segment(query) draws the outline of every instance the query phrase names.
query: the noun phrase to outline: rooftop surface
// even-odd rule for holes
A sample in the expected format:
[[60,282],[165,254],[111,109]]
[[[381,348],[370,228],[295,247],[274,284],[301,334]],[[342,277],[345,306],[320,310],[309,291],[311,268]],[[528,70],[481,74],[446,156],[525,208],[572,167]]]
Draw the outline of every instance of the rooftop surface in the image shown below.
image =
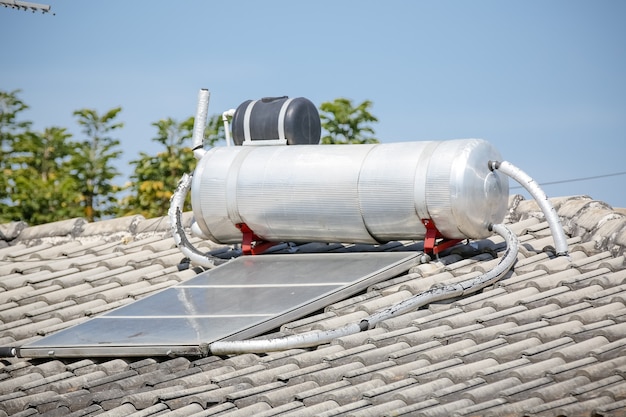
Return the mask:
[[[26,358],[10,357],[0,359],[0,416],[339,416],[502,416],[585,416],[626,415],[626,212],[582,196],[552,199],[568,238],[569,258],[555,256],[549,227],[535,202],[511,195],[506,222],[519,238],[520,248],[516,265],[503,279],[473,295],[433,304],[380,323],[373,329],[343,337],[317,347],[262,354],[195,357]],[[22,223],[0,225],[0,346],[19,347],[197,276],[203,269],[189,263],[173,243],[167,218],[147,219],[136,216],[90,223],[80,218],[28,228]],[[336,302],[309,316],[285,324],[274,333],[291,334],[336,328],[358,320],[437,285],[469,279],[494,267],[505,250],[503,238],[496,236],[447,250],[431,262],[412,267],[407,273],[385,280],[352,297]],[[421,251],[422,242],[393,242],[383,245],[311,244],[278,248],[277,252]],[[198,248],[228,257],[233,249],[193,239]],[[189,228],[192,214],[186,212],[184,219]]]

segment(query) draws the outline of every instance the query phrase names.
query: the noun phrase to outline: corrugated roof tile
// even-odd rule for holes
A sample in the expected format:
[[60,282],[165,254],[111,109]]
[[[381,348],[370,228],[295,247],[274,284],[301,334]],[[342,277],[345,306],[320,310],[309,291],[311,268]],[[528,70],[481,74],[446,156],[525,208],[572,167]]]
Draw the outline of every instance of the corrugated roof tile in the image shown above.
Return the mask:
[[603,290],[603,287],[596,285],[591,285],[586,287],[580,288],[573,291],[565,292],[554,296],[549,300],[549,302],[557,304],[562,307],[566,307],[584,301],[588,297]]
[[439,374],[439,377],[451,379],[454,382],[459,383],[462,381],[478,377],[478,372],[479,372],[486,368],[498,365],[498,362],[492,358],[486,358],[473,362],[461,364],[460,365],[448,368]]
[[526,288],[518,290],[505,294],[491,298],[484,302],[484,306],[493,308],[497,310],[508,308],[519,304],[519,300],[532,295],[539,293],[539,289],[532,287],[526,287]]
[[294,399],[298,393],[319,387],[314,381],[306,381],[293,385],[286,385],[283,387],[264,393],[258,397],[258,401],[263,401],[269,404],[273,407],[281,406]]
[[287,362],[292,363],[296,363],[302,368],[316,364],[320,362],[323,358],[336,353],[345,351],[346,350],[342,345],[336,344],[329,345],[325,345],[313,350],[304,352],[291,356],[287,360]]
[[332,367],[328,362],[323,362],[318,364],[312,365],[305,367],[299,367],[292,371],[279,374],[276,378],[278,381],[298,383],[304,381],[312,380],[311,374],[318,371]]
[[375,363],[353,370],[349,371],[344,374],[343,378],[350,381],[352,384],[356,384],[372,379],[375,374],[380,370],[389,369],[397,365],[394,361],[390,360],[386,360],[386,361]]
[[368,315],[373,313],[381,309],[397,303],[409,298],[412,296],[412,292],[406,291],[400,291],[380,297],[371,299],[360,304],[357,309],[361,311],[365,311]]
[[390,331],[402,329],[408,326],[413,326],[412,323],[416,320],[428,316],[433,313],[427,309],[421,309],[416,311],[406,313],[397,317],[391,318],[377,324],[376,326]]
[[441,378],[428,382],[415,384],[403,389],[401,389],[393,394],[392,398],[403,401],[407,404],[413,404],[421,402],[427,399],[435,392],[444,388],[454,385],[452,380],[445,378]]
[[413,371],[430,366],[430,362],[424,359],[412,361],[403,364],[399,364],[377,371],[372,374],[372,378],[377,378],[383,380],[388,383],[391,383],[409,379],[414,380],[413,378],[409,378],[410,373]]
[[566,346],[575,345],[575,343],[573,339],[569,337],[561,337],[561,338],[553,340],[548,341],[536,346],[531,347],[521,352],[524,356],[529,358],[534,361],[540,361],[549,358],[553,356],[555,352]]
[[[501,391],[521,384],[521,381],[515,377],[510,377],[497,381],[499,382],[484,383],[468,389],[461,393],[462,398],[469,398],[475,405],[485,401],[488,401],[498,396],[499,392]],[[480,379],[484,381],[481,377]]]
[[431,398],[426,400],[414,403],[391,411],[391,412],[386,414],[386,416],[409,416],[418,415],[417,413],[429,408],[429,407],[433,407],[439,404],[439,401]]
[[365,365],[369,365],[375,363],[382,362],[388,360],[390,355],[399,350],[408,348],[409,344],[405,342],[398,342],[398,343],[390,345],[357,353],[354,355],[352,355],[353,360],[359,361]]
[[[558,407],[553,412],[559,415],[571,416],[578,415],[583,415],[587,414],[591,410],[593,410],[594,415],[600,416],[604,414],[598,411],[602,406],[614,403],[614,399],[609,396],[605,396],[601,397],[578,402]],[[619,415],[617,412],[613,415]]]
[[527,333],[528,337],[535,337],[543,341],[548,341],[566,336],[570,332],[575,331],[572,329],[578,329],[582,327],[582,322],[573,320],[571,321],[564,322],[557,324],[549,325],[537,328],[532,330]]
[[450,357],[459,351],[466,349],[473,346],[476,344],[473,340],[465,339],[457,342],[432,348],[432,349],[425,350],[417,354],[416,359],[425,359],[432,363],[434,363]]
[[461,399],[450,402],[446,402],[445,404],[440,404],[423,410],[416,414],[417,416],[426,417],[446,417],[451,415],[456,409],[469,407],[475,405],[470,399]]
[[[55,391],[47,391],[18,397],[6,400],[1,402],[0,406],[9,416],[19,416],[20,412],[23,415],[28,415],[37,414],[37,410],[32,407],[44,400],[55,397],[58,395]],[[22,413],[28,411],[27,413]]]
[[506,330],[512,328],[516,326],[516,324],[511,322],[505,322],[497,324],[488,326],[482,328],[476,328],[471,332],[466,334],[466,337],[473,340],[477,343],[481,343],[492,339],[499,336]]
[[341,380],[347,372],[360,368],[365,366],[360,362],[350,362],[339,366],[335,366],[327,368],[311,373],[311,380],[317,382],[320,386]]
[[472,295],[457,300],[452,303],[452,306],[460,308],[466,312],[471,312],[471,311],[484,308],[484,301],[491,298],[506,294],[506,290],[502,288],[497,287],[495,288],[491,288],[487,291],[480,291]]
[[626,281],[626,269],[614,272],[608,272],[597,277],[591,281],[591,285],[598,285],[602,286],[605,290],[615,286],[623,285]]
[[[405,378],[400,380],[390,381],[385,379],[386,384],[376,388],[362,392],[362,396],[373,404],[378,404],[393,401],[391,398],[396,392],[403,390],[409,387],[414,386],[419,382],[412,378]],[[379,376],[372,376],[373,379]]]
[[318,384],[318,387],[312,388],[308,390],[302,391],[295,395],[295,399],[304,403],[308,408],[312,405],[317,404],[323,402],[324,395],[331,391],[345,387],[351,385],[349,381],[341,380],[333,382],[326,384]]
[[[301,403],[296,401],[292,401],[287,403],[286,403],[277,407],[273,407],[265,412],[256,413],[254,417],[268,417],[281,416],[287,413],[296,412],[301,410],[305,406]],[[196,417],[200,417],[199,415]]]
[[511,314],[505,320],[513,322],[519,325],[526,325],[543,319],[544,315],[559,310],[560,306],[556,304],[550,303],[542,304],[542,305],[538,307],[530,305],[526,306],[525,310],[515,311],[511,311]]
[[577,375],[580,370],[590,365],[595,364],[598,362],[596,358],[590,357],[588,356],[569,362],[563,364],[552,368],[546,371],[546,375],[552,378],[557,381],[561,381],[566,379],[570,379]]
[[345,416],[354,417],[379,417],[383,415],[387,412],[392,412],[392,411],[406,406],[407,404],[400,400],[395,400],[389,402],[376,405],[361,409],[356,410],[349,413]]
[[612,385],[606,388],[600,392],[599,396],[609,396],[616,400],[622,400],[626,399],[626,381],[622,381],[622,382]]
[[410,371],[407,377],[411,377],[416,379],[421,382],[431,381],[438,378],[441,373],[449,368],[463,364],[462,360],[458,358],[454,358],[439,362]]
[[333,401],[328,401],[319,403],[309,406],[303,408],[299,408],[292,412],[285,413],[280,417],[310,417],[314,416],[319,417],[324,417],[326,416],[325,412],[331,410],[336,410],[339,408],[339,404],[338,404]]
[[365,400],[358,400],[358,401],[342,405],[333,410],[329,410],[320,415],[325,417],[336,416],[341,416],[339,415],[349,416],[353,415],[355,412],[363,410],[366,406],[367,407],[371,405]]

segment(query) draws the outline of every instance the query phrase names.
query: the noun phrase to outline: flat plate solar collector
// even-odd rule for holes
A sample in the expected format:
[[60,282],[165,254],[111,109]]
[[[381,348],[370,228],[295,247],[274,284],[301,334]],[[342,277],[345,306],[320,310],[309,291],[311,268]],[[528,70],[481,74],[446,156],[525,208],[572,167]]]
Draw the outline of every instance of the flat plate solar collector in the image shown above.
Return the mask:
[[364,253],[329,253],[250,256],[237,258],[186,281],[70,328],[51,335],[21,347],[20,355],[26,357],[58,357],[184,355],[203,355],[207,345],[217,340],[242,340],[261,335],[366,289],[367,287],[405,272],[413,265],[418,254],[414,252],[368,252]]

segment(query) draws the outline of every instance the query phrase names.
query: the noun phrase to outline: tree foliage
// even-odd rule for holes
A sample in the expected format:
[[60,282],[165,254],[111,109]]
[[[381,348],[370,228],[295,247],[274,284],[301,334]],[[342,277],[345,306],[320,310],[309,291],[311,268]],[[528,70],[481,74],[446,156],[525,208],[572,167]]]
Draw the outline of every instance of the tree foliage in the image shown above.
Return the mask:
[[78,110],[73,113],[77,118],[77,122],[82,128],[85,139],[78,143],[75,156],[72,161],[72,171],[78,180],[80,185],[81,202],[84,208],[84,215],[87,220],[92,221],[99,218],[116,213],[117,193],[119,189],[111,181],[120,174],[113,163],[122,153],[118,148],[120,141],[110,136],[111,132],[122,127],[123,123],[115,121],[122,107],[117,107],[108,111],[101,116],[94,109],[84,109]]
[[53,127],[46,129],[43,133],[27,132],[21,135],[19,141],[15,142],[10,159],[12,168],[12,172],[10,184],[10,193],[12,201],[10,208],[10,216],[12,220],[23,220],[30,224],[41,224],[61,219],[81,216],[80,201],[80,194],[78,190],[78,181],[72,173],[71,161],[74,154],[76,144],[70,140],[71,136],[64,128]]
[[326,133],[321,139],[321,143],[326,144],[378,143],[379,141],[374,136],[374,129],[369,125],[373,122],[378,122],[377,118],[371,114],[369,110],[373,103],[367,99],[354,108],[351,100],[344,98],[338,98],[331,102],[323,102],[320,106],[320,116],[322,123],[322,127]]
[[[132,181],[126,189],[131,193],[123,199],[121,205],[122,214],[140,214],[146,217],[154,217],[166,215],[169,208],[170,199],[179,181],[183,174],[192,172],[195,168],[196,160],[190,147],[195,117],[191,117],[179,123],[172,118],[162,119],[151,124],[157,129],[157,134],[152,140],[160,145],[161,151],[154,156],[141,151],[140,158],[131,162],[135,167],[134,172],[131,176]],[[223,123],[218,115],[211,117],[205,130],[205,142],[212,146],[224,138]],[[185,211],[190,209],[189,197],[185,205]]]

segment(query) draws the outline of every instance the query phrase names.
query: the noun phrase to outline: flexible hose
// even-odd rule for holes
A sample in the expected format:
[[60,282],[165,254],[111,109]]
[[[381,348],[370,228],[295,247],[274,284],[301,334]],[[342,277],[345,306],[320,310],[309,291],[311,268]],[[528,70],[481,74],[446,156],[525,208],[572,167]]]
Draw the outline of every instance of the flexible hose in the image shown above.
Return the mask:
[[556,252],[557,256],[568,256],[568,247],[565,234],[556,211],[546,195],[536,182],[528,175],[520,169],[509,162],[505,161],[489,161],[489,168],[493,170],[497,169],[504,174],[512,178],[525,188],[532,196],[536,201],[543,213],[550,228],[555,244]]
[[312,347],[327,343],[336,338],[358,333],[372,328],[381,321],[394,317],[433,302],[469,294],[477,291],[497,281],[511,269],[517,259],[518,249],[518,240],[514,233],[503,224],[492,225],[491,229],[503,237],[507,243],[507,249],[504,255],[495,268],[477,277],[453,284],[437,286],[376,313],[364,319],[359,323],[354,323],[335,329],[318,332],[313,332],[270,339],[234,341],[219,341],[209,344],[208,348],[210,353],[214,355],[221,355],[251,353],[261,353],[288,349]]
[[192,175],[184,174],[180,180],[175,191],[170,200],[170,206],[168,210],[168,214],[170,222],[171,233],[176,245],[187,258],[192,262],[202,266],[212,268],[215,264],[215,258],[207,255],[197,250],[186,237],[184,229],[182,225],[182,209],[187,194],[191,186]]

